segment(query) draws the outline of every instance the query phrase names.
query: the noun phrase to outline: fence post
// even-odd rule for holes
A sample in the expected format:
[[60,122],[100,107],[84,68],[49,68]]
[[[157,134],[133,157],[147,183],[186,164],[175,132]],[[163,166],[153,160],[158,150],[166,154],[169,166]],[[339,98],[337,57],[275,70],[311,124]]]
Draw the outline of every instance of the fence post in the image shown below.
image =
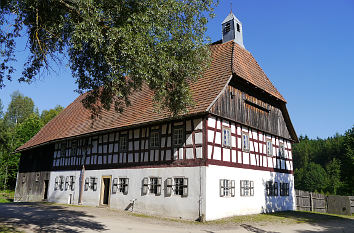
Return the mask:
[[313,209],[313,203],[312,192],[309,192],[310,202],[310,210],[312,213]]

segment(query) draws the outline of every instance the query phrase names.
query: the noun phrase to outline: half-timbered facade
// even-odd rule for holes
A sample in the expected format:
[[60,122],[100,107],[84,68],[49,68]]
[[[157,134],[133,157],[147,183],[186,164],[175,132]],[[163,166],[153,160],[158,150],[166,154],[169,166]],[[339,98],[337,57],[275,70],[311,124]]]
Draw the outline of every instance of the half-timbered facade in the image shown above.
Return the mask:
[[93,122],[90,119],[90,112],[83,108],[80,96],[60,114],[46,125],[41,131],[25,144],[16,150],[22,154],[17,181],[15,197],[15,201],[40,201],[44,199],[52,202],[102,206],[151,214],[188,219],[203,219],[210,220],[235,215],[259,213],[294,209],[294,196],[292,150],[291,144],[298,140],[286,108],[286,101],[272,84],[249,52],[244,48],[241,23],[232,13],[223,21],[223,40],[210,45],[212,56],[212,62],[202,78],[190,85],[195,105],[189,109],[189,113],[179,118],[171,118],[167,112],[157,113],[152,105],[151,92],[146,86],[131,96],[131,105],[126,107],[123,113],[117,113],[112,110],[102,113],[102,117]]

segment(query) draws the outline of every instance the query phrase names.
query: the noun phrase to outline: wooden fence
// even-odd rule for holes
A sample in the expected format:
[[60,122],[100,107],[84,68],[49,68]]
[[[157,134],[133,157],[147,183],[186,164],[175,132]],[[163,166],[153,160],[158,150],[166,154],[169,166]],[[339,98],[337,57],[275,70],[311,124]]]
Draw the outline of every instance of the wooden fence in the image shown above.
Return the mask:
[[354,196],[347,196],[331,195],[327,196],[323,194],[300,190],[295,190],[296,198],[296,210],[309,211],[324,213],[340,214],[345,215],[352,215],[354,212]]
[[297,210],[310,211],[325,213],[327,212],[327,197],[323,194],[300,190],[295,190],[296,196],[296,204]]

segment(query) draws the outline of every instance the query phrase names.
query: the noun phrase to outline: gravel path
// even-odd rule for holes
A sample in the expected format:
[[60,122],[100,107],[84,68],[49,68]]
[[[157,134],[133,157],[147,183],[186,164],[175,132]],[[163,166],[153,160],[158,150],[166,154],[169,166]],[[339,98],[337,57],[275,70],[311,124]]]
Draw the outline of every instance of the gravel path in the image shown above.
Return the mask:
[[135,216],[129,213],[105,208],[83,207],[37,203],[7,203],[5,204],[0,204],[0,223],[11,225],[26,232],[105,232],[140,233],[144,232],[163,233],[169,232],[178,233],[183,233],[187,232],[194,233],[210,233],[251,232],[264,233],[287,232],[318,232],[335,233],[339,232],[350,233],[354,232],[354,219],[346,219],[338,218],[338,220],[324,221],[310,224],[308,223],[295,223],[293,224],[277,222],[266,223],[262,222],[237,224],[228,222],[224,223],[209,223],[203,224],[194,222],[166,220],[152,217],[145,217]]

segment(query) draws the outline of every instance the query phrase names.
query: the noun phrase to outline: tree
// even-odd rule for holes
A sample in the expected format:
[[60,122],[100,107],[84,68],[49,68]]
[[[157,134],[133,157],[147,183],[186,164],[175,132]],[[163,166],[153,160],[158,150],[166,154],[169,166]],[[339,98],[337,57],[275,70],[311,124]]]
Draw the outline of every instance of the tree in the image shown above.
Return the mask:
[[352,128],[345,132],[344,141],[345,152],[343,161],[342,172],[344,183],[343,192],[347,195],[354,195],[354,178],[353,174],[354,168],[354,125]]
[[192,103],[189,87],[189,83],[193,81],[202,74],[209,61],[209,52],[205,44],[204,34],[208,20],[212,15],[214,4],[213,0],[149,0],[143,1],[131,0],[127,1],[109,0],[90,1],[68,0],[12,0],[0,2],[0,47],[4,58],[0,64],[0,85],[4,84],[4,78],[11,79],[14,69],[11,65],[11,61],[15,58],[16,38],[27,36],[30,55],[21,76],[18,81],[32,82],[43,69],[49,69],[51,63],[61,60],[60,54],[67,55],[72,72],[78,84],[78,93],[88,92],[83,101],[85,107],[91,109],[94,116],[100,113],[102,109],[109,109],[112,105],[118,111],[122,111],[125,105],[129,103],[129,96],[133,91],[137,91],[145,84],[153,91],[155,104],[161,109],[168,110],[175,115],[185,111]]
[[15,124],[21,123],[26,119],[32,114],[34,113],[34,103],[32,99],[28,97],[23,96],[20,92],[16,91],[11,95],[11,101],[8,107],[7,111],[5,115],[5,119],[12,125],[17,125]]
[[0,100],[0,121],[3,117],[3,105],[1,99]]
[[47,110],[43,110],[41,114],[41,117],[40,117],[43,124],[43,125],[47,124],[47,123],[61,112],[64,108],[62,106],[58,105],[53,109]]
[[326,190],[328,183],[328,178],[326,172],[322,166],[318,164],[311,162],[305,167],[296,170],[294,174],[295,178],[295,184],[296,188],[305,190],[313,192],[318,190],[318,192]]
[[338,160],[335,158],[333,158],[332,161],[327,164],[326,169],[328,176],[328,186],[327,190],[332,194],[337,194],[337,189],[341,186],[340,175],[341,168],[339,160]]

